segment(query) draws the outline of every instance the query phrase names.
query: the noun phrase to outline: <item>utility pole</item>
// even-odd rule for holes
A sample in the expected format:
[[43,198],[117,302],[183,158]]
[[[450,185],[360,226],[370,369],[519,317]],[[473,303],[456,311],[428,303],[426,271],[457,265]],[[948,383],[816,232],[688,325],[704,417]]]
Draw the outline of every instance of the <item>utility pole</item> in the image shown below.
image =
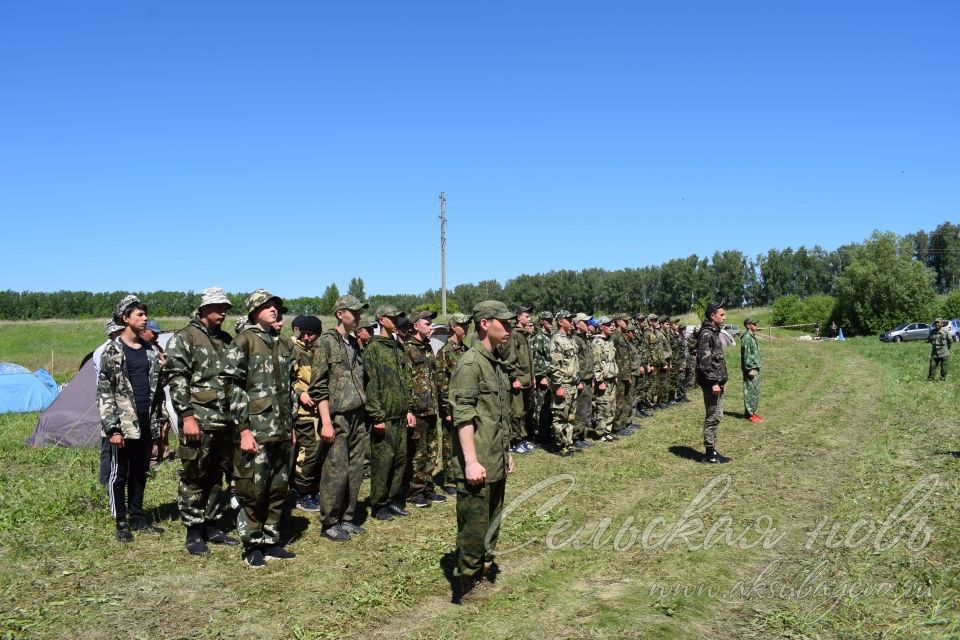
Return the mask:
[[440,208],[440,213],[439,217],[440,223],[440,237],[441,259],[441,313],[445,318],[447,314],[446,289],[446,277],[445,260],[446,238],[445,232],[446,228],[445,205],[446,201],[444,192],[440,192],[439,198]]

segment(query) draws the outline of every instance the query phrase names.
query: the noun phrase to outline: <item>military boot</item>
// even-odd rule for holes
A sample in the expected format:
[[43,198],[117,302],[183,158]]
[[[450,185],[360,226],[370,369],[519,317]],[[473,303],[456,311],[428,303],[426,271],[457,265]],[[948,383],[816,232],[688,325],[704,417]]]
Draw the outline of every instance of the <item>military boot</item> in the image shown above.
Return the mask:
[[189,554],[199,556],[206,556],[210,555],[210,551],[199,526],[191,526],[187,528],[185,547]]
[[206,541],[215,544],[222,544],[228,546],[234,546],[240,543],[238,540],[229,536],[218,527],[212,524],[205,524],[205,535]]

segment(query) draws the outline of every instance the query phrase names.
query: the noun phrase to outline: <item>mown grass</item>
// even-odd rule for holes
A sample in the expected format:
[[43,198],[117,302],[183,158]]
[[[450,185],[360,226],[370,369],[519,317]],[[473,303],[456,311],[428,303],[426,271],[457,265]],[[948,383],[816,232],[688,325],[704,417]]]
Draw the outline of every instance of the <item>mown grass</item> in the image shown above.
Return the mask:
[[[690,460],[700,448],[700,398],[645,419],[638,435],[564,461],[540,452],[518,458],[518,469],[508,484],[508,504],[541,481],[559,480],[508,515],[501,536],[501,592],[481,604],[451,606],[447,578],[456,525],[453,504],[439,505],[399,522],[366,524],[369,533],[341,546],[320,540],[316,524],[294,511],[285,531],[299,557],[255,573],[244,568],[235,550],[216,548],[208,559],[190,558],[182,550],[182,529],[175,518],[176,464],[161,465],[148,485],[147,508],[168,531],[160,537],[140,536],[128,547],[114,543],[93,451],[23,448],[36,415],[0,416],[0,628],[11,637],[272,637],[327,638],[361,635],[412,638],[772,638],[954,637],[960,634],[958,590],[957,475],[960,440],[956,423],[957,371],[946,384],[927,384],[925,344],[882,345],[874,338],[805,343],[781,336],[760,343],[764,352],[762,426],[743,422],[739,380],[732,376],[718,445],[734,462],[718,468]],[[768,549],[717,544],[707,549],[689,549],[681,537],[668,546],[628,545],[631,525],[640,531],[660,516],[669,530],[701,491],[715,479],[730,485],[719,501],[697,514],[707,529],[726,516],[736,533],[754,526],[763,515],[784,538]],[[928,544],[912,549],[901,543],[880,551],[869,544],[828,546],[824,535],[807,544],[818,522],[838,523],[843,536],[859,521],[880,524],[917,482],[938,473],[938,487],[901,525],[912,532],[922,517],[931,532]],[[574,489],[551,508],[539,508],[571,481]],[[606,517],[611,528],[594,543],[593,534]],[[810,574],[820,594],[800,591]],[[561,544],[581,526],[580,545]],[[728,351],[731,373],[736,373],[738,349]]]

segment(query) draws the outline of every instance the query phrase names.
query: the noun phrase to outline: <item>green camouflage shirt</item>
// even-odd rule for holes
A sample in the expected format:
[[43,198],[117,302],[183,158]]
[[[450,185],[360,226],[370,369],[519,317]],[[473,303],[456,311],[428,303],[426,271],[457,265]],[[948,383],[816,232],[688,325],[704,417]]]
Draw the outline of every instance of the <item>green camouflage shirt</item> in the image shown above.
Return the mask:
[[536,380],[549,376],[550,358],[550,352],[549,347],[553,332],[546,331],[542,328],[537,328],[531,340],[531,349],[533,361],[533,372]]
[[579,375],[580,365],[577,353],[577,346],[572,337],[560,331],[556,331],[550,343],[550,363],[549,378],[551,383],[555,385],[577,385],[579,381]]
[[946,327],[941,327],[940,329],[932,333],[928,340],[932,346],[931,357],[942,358],[946,358],[950,356],[951,342],[950,336]]
[[759,345],[755,336],[747,330],[741,338],[741,368],[744,373],[752,369],[760,370],[761,362]]
[[591,337],[582,335],[580,332],[573,332],[573,338],[577,346],[577,350],[579,363],[579,373],[578,377],[580,381],[584,381],[589,384],[594,377],[594,362],[593,351],[588,341]]
[[[97,399],[101,422],[101,437],[109,437],[115,433],[121,433],[124,439],[141,439],[141,426],[138,421],[133,387],[126,373],[126,366],[121,336],[117,336],[109,342],[102,353],[97,388]],[[148,379],[151,396],[150,401],[150,438],[159,437],[162,426],[167,419],[163,393],[159,386],[161,366],[158,353],[155,349],[144,346],[149,366]]]
[[290,437],[296,403],[293,392],[292,379],[294,366],[293,345],[289,338],[264,331],[257,325],[247,325],[227,349],[224,365],[224,377],[229,381],[231,396],[230,407],[239,430],[248,428],[258,443],[282,441]]
[[510,377],[519,380],[523,388],[529,388],[533,383],[533,375],[534,371],[532,350],[528,341],[528,333],[520,327],[514,327],[509,334],[508,340],[504,347],[504,359],[507,364]]
[[435,416],[438,412],[438,393],[437,384],[436,361],[429,339],[422,342],[414,338],[409,338],[404,345],[404,349],[410,364],[412,376],[413,406],[413,413],[418,416]]
[[648,358],[648,364],[656,368],[660,368],[663,363],[661,359],[661,355],[657,333],[654,329],[647,327],[644,331],[643,336],[643,340]]
[[342,414],[363,408],[366,401],[363,377],[363,363],[359,344],[354,336],[349,335],[345,338],[335,329],[329,329],[320,336],[315,344],[311,380],[309,390],[312,399],[318,403],[324,400],[328,401],[330,415]]
[[613,342],[609,338],[597,333],[593,339],[592,346],[594,357],[594,378],[598,383],[612,380],[616,378],[618,374],[615,349]]
[[365,380],[366,410],[370,424],[378,424],[390,420],[398,420],[412,410],[412,387],[410,366],[402,345],[396,340],[378,334],[372,338],[363,351],[363,365]]
[[165,352],[166,360],[163,368],[164,382],[169,385],[171,400],[175,411],[180,418],[193,416],[202,430],[209,431],[219,430],[230,424],[229,395],[222,373],[224,356],[233,339],[220,328],[207,327],[194,317],[187,326],[174,334],[169,341]]
[[437,355],[438,388],[440,411],[445,415],[453,415],[449,396],[450,381],[454,370],[460,359],[470,349],[465,344],[448,340],[440,350]]
[[610,336],[610,340],[613,344],[615,352],[615,358],[618,371],[617,376],[619,380],[626,381],[630,381],[632,374],[632,358],[629,345],[626,337],[620,330],[614,330]]
[[[510,379],[504,362],[495,358],[479,341],[463,355],[454,371],[450,384],[450,396],[454,425],[472,424],[474,429],[474,445],[478,463],[486,469],[486,482],[498,482],[506,477],[509,459],[511,406]],[[453,443],[453,455],[452,464],[457,480],[464,480],[465,459],[459,439],[455,432]]]

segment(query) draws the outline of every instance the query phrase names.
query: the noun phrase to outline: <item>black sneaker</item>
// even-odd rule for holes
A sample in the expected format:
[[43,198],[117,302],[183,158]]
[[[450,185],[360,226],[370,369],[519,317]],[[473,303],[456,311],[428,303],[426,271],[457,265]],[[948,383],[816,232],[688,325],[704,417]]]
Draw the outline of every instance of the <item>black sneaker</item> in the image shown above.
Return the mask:
[[312,512],[320,511],[320,507],[313,495],[307,494],[299,498],[296,503],[296,508],[302,510]]
[[360,526],[355,524],[351,522],[342,522],[338,524],[342,530],[349,534],[354,535],[358,535],[363,534],[367,531]]
[[580,450],[585,449],[589,446],[584,440],[578,440],[574,441],[573,446]]
[[210,555],[210,551],[204,539],[199,527],[188,527],[186,534],[185,547],[190,555],[201,556],[206,556]]
[[520,455],[528,453],[528,450],[520,443],[512,446],[510,450],[512,453]]
[[116,525],[116,541],[123,543],[128,543],[133,541],[134,537],[128,522],[118,522]]
[[234,546],[240,543],[238,540],[229,536],[216,526],[207,524],[205,529],[206,541],[213,544],[220,544],[228,546]]
[[349,541],[351,538],[350,534],[339,523],[322,529],[321,536],[335,542],[342,542]]
[[428,508],[431,506],[431,502],[426,498],[424,494],[418,493],[411,496],[408,500],[409,503],[419,508]]
[[256,569],[262,568],[266,566],[266,562],[263,551],[258,548],[253,548],[246,552],[243,557],[244,562],[250,567]]
[[285,549],[280,544],[266,546],[263,551],[263,554],[266,560],[273,559],[292,559],[296,557],[296,554]]
[[457,490],[455,486],[452,486],[448,485],[443,487],[443,491],[449,496],[454,496],[457,494]]
[[389,503],[386,508],[389,509],[389,512],[396,516],[409,516],[410,512],[404,509],[403,506],[397,503]]
[[441,503],[447,501],[447,497],[443,495],[438,494],[432,491],[426,491],[423,496],[428,500],[432,502]]
[[704,462],[710,464],[724,464],[730,462],[730,459],[718,453],[716,450],[710,449],[706,453],[703,459]]
[[390,521],[394,519],[394,516],[389,506],[384,506],[377,510],[373,513],[373,517],[378,520],[383,521]]
[[561,448],[557,453],[558,456],[563,457],[572,457],[574,454],[573,450],[569,448]]
[[161,534],[165,531],[163,528],[150,524],[144,519],[137,518],[135,519],[131,519],[129,527],[132,531],[143,532],[147,532],[157,534]]

